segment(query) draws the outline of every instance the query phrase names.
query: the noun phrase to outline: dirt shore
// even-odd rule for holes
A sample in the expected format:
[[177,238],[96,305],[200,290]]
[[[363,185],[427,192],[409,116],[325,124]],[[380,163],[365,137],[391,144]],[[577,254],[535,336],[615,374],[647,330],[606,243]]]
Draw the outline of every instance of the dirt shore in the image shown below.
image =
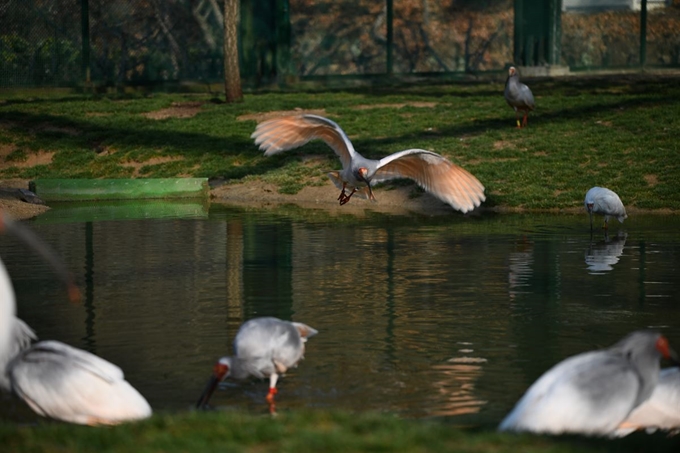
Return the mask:
[[[323,186],[307,186],[297,193],[292,195],[278,193],[276,186],[258,181],[251,181],[246,183],[225,184],[211,190],[211,203],[265,209],[285,205],[294,205],[306,209],[323,210],[332,215],[339,214],[365,215],[368,211],[402,215],[414,213],[433,216],[450,215],[454,212],[451,207],[430,195],[419,190],[413,185],[392,187],[388,186],[379,187],[375,190],[376,202],[355,198],[341,207],[337,201],[338,189],[329,181]],[[26,219],[34,217],[50,209],[48,205],[32,203],[30,196],[25,193],[28,188],[28,180],[12,179],[14,180],[0,180],[0,208],[16,219]],[[491,207],[483,205],[479,209],[467,215],[474,215],[484,212],[535,212],[521,208],[510,208],[501,206]],[[672,210],[664,209],[651,211],[627,207],[628,214],[652,213],[657,214],[675,214]],[[583,208],[581,206],[563,209],[540,210],[542,212],[572,214],[583,213]]]

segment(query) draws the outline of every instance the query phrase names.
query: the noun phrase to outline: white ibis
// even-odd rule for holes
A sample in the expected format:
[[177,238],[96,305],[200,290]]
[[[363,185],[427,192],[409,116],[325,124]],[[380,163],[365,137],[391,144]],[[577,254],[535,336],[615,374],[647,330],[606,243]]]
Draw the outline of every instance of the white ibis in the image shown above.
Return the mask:
[[262,317],[249,320],[241,326],[234,340],[234,356],[220,358],[214,366],[213,374],[208,383],[196,406],[200,408],[207,404],[217,385],[226,378],[244,379],[250,376],[261,378],[269,377],[270,384],[267,399],[269,406],[270,412],[275,413],[275,397],[278,377],[297,364],[303,357],[307,339],[318,333],[315,329],[301,323],[284,321],[273,317]]
[[637,331],[630,334],[609,348],[575,355],[559,363],[545,373],[533,384],[501,423],[499,429],[505,431],[524,431],[549,434],[576,433],[591,435],[611,435],[633,410],[649,398],[656,387],[659,375],[659,361],[661,357],[677,360],[675,353],[670,349],[667,339],[656,331]]
[[584,201],[585,208],[590,217],[591,231],[593,227],[592,214],[599,214],[604,216],[604,223],[603,228],[608,230],[608,221],[610,217],[616,217],[619,222],[623,223],[627,216],[625,208],[621,200],[617,194],[611,190],[606,188],[596,186],[590,189],[586,194]]
[[[112,424],[149,417],[152,411],[146,400],[126,381],[120,368],[92,354],[57,341],[42,341],[31,346],[31,341],[36,339],[35,334],[26,324],[15,316],[15,295],[4,263],[0,262],[0,388],[7,391],[11,390],[40,415],[68,422],[87,425]],[[2,215],[2,227],[15,232],[43,255],[53,253],[29,230]],[[51,255],[50,261],[57,269],[61,276],[67,276],[55,255]],[[71,297],[79,294],[76,287],[69,282]]]
[[[345,133],[336,123],[324,117],[311,114],[301,114],[275,118],[259,123],[251,136],[259,147],[268,156],[299,147],[314,139],[321,139],[338,155],[344,168],[340,171],[329,172],[328,176],[341,191],[338,199],[341,205],[347,203],[353,194],[358,193],[359,197],[375,200],[371,186],[381,182],[397,178],[410,178],[426,191],[454,208],[464,213],[473,210],[485,200],[484,187],[475,176],[436,153],[420,149],[411,149],[400,151],[378,160],[368,159],[358,153]],[[345,192],[350,189],[349,195]]]
[[658,383],[649,399],[637,407],[633,411],[619,427],[616,434],[623,435],[639,429],[654,430],[658,429],[676,431],[680,429],[680,368],[676,367],[672,367],[661,370]]
[[[508,104],[515,110],[517,127],[518,128],[526,127],[528,124],[528,112],[534,110],[535,106],[534,96],[528,86],[520,82],[519,74],[514,66],[511,66],[508,71],[508,75],[505,85],[504,96]],[[520,125],[519,116],[519,112],[523,112],[523,120]]]

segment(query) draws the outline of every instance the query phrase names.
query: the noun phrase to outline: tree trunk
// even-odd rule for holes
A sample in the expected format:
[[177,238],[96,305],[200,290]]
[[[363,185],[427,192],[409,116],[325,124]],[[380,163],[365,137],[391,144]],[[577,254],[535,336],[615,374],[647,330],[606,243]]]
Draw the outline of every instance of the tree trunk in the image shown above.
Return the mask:
[[238,43],[239,5],[240,0],[224,0],[224,72],[226,103],[239,102],[243,100],[239,66]]

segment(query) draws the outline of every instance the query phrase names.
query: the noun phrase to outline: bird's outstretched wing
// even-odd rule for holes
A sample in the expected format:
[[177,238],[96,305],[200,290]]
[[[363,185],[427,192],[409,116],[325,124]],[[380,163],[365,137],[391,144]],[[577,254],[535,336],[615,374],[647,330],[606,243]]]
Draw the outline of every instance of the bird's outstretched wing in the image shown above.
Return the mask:
[[392,154],[380,160],[378,169],[372,180],[372,184],[396,178],[410,178],[429,193],[464,213],[473,210],[485,200],[484,187],[475,176],[464,169],[454,164],[444,157],[433,152],[420,149],[409,149]]
[[351,159],[356,153],[351,142],[339,125],[328,119],[317,115],[307,114],[285,116],[271,119],[258,124],[251,136],[260,149],[264,151],[267,157],[281,152],[299,147],[315,139],[321,139],[338,155],[344,168],[349,166]]

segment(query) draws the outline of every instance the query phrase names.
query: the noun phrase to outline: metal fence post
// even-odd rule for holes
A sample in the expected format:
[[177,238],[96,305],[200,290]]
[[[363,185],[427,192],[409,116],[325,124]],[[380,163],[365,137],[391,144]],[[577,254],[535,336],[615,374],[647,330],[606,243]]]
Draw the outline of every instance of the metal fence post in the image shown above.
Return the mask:
[[386,0],[386,24],[387,28],[386,33],[386,71],[390,76],[393,72],[393,0]]
[[89,0],[81,0],[81,42],[82,48],[81,47],[82,62],[81,60],[82,76],[84,81],[87,86],[91,83],[90,60],[90,47],[89,24]]
[[640,65],[643,66],[646,64],[646,41],[647,19],[647,0],[641,0],[640,21]]

